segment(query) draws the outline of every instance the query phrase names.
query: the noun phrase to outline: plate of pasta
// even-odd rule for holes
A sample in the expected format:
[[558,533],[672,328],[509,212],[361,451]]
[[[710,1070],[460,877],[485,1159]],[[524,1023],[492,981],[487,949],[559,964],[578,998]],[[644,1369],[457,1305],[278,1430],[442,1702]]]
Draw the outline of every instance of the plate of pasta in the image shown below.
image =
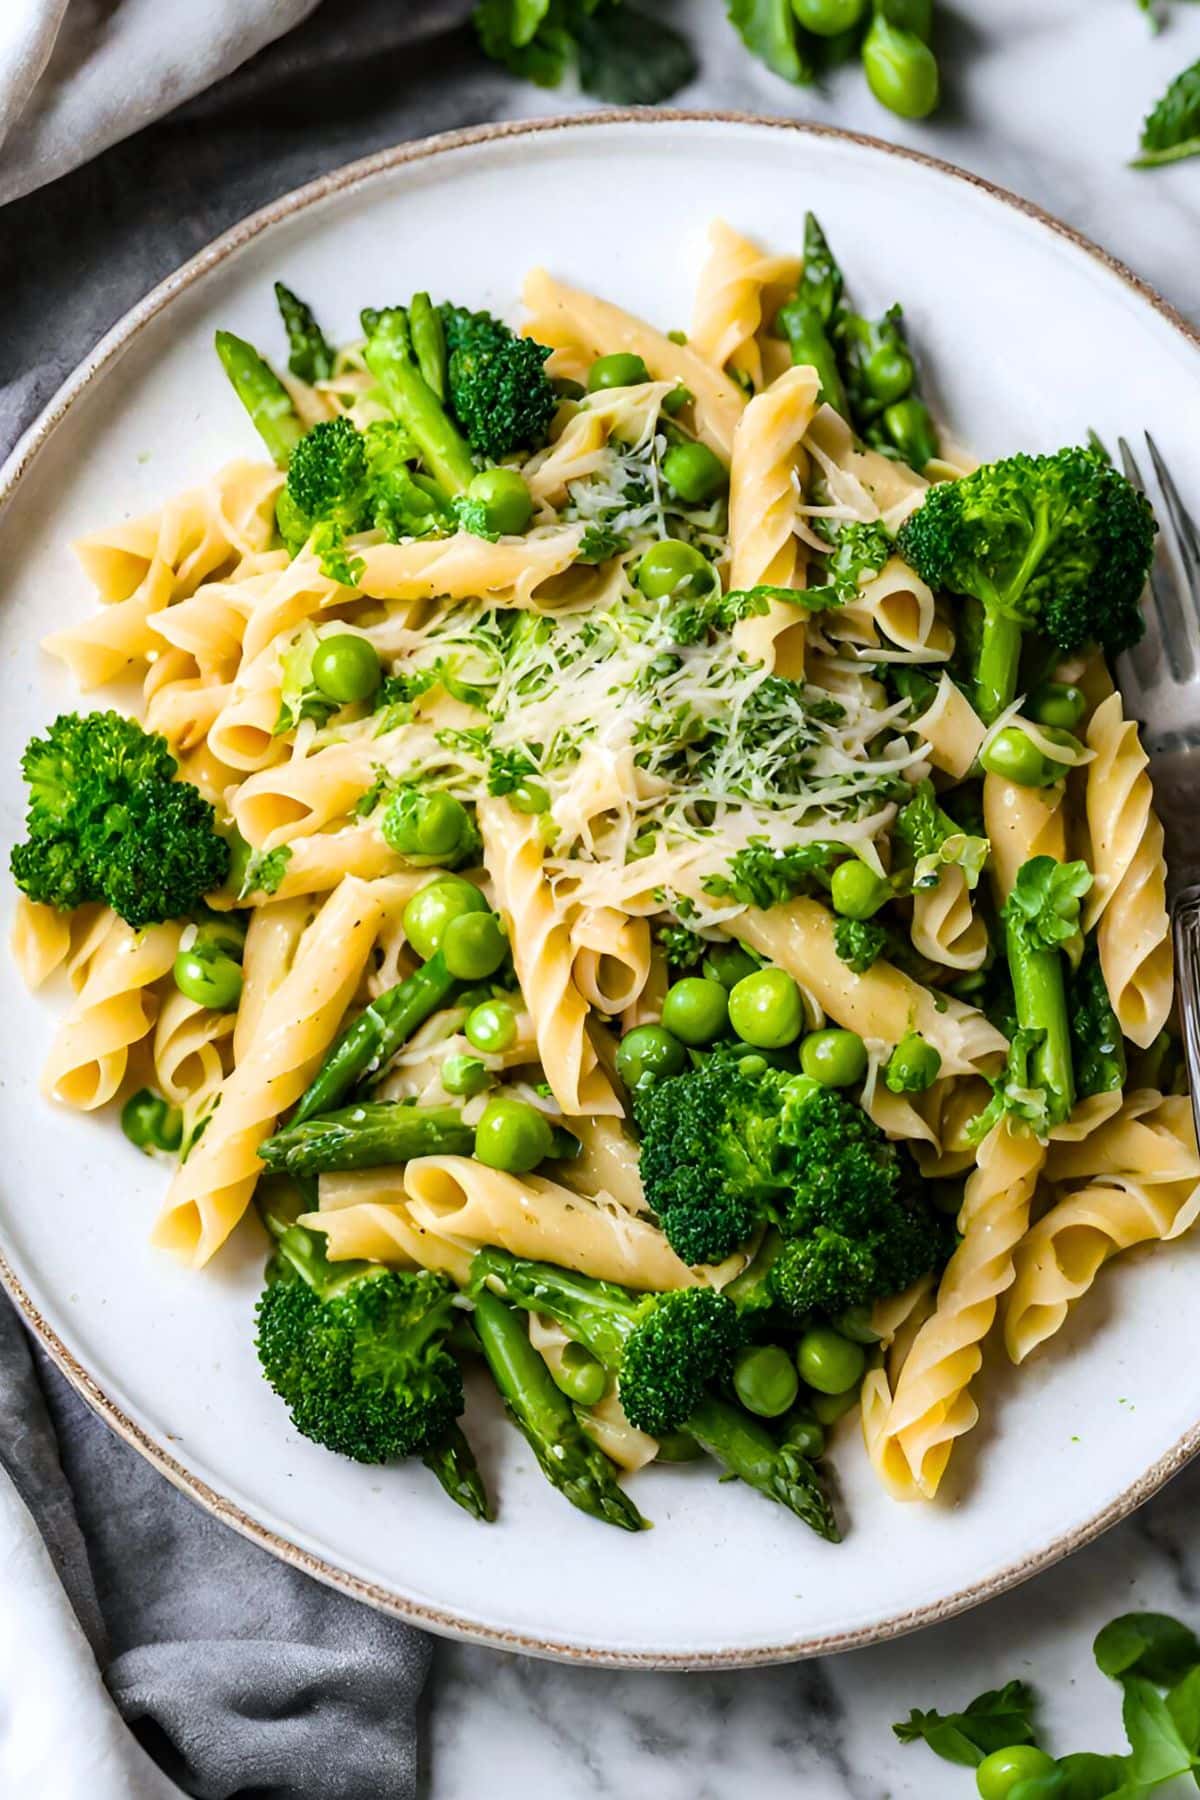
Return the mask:
[[[971,177],[862,139],[766,122],[662,115],[504,127],[386,153],[290,197],[229,235],[125,320],[56,400],[5,473],[4,802],[13,877],[0,1233],[5,1281],[72,1379],[171,1479],[278,1554],[433,1629],[610,1663],[745,1663],[869,1641],[960,1608],[1034,1571],[1125,1513],[1195,1451],[1196,1399],[1160,1374],[1187,1356],[1200,1166],[1176,1013],[1162,825],[1119,667],[1140,636],[1157,523],[1103,446],[1143,417],[1198,492],[1200,365],[1186,327],[1099,252]],[[613,191],[653,198],[615,224]]]

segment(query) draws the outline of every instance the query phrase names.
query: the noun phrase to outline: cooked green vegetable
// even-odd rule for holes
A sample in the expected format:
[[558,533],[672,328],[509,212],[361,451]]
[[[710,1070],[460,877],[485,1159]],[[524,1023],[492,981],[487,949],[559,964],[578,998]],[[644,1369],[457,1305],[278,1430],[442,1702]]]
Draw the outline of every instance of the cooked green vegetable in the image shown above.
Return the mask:
[[420,1156],[439,1154],[470,1155],[474,1145],[474,1133],[454,1107],[418,1106],[413,1102],[363,1102],[287,1125],[260,1145],[258,1155],[271,1171],[298,1176],[402,1163]]
[[112,711],[59,715],[43,737],[30,739],[22,758],[22,772],[29,790],[25,841],[14,846],[9,863],[16,883],[30,899],[67,911],[90,901],[103,901],[135,928],[193,914],[207,895],[222,885],[230,869],[230,846],[216,831],[214,808],[191,783],[176,779],[178,765],[164,737],[144,730],[137,722]]
[[974,599],[983,611],[974,674],[976,708],[987,723],[997,718],[1015,697],[1023,633],[1033,630],[1064,654],[1099,645],[1112,656],[1136,643],[1142,634],[1141,598],[1152,556],[1156,523],[1146,498],[1092,450],[1073,447],[1046,456],[1021,455],[983,466],[961,480],[935,485],[899,530],[899,552],[931,586]]

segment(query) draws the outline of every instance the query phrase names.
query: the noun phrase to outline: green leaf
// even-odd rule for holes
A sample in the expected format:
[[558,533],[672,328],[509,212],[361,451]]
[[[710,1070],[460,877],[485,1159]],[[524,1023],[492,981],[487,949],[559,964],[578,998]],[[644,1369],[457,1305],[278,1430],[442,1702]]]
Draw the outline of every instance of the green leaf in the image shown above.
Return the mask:
[[1084,861],[1062,863],[1045,855],[1032,858],[1023,865],[1001,915],[1006,923],[1016,923],[1032,949],[1045,950],[1063,946],[1079,931],[1079,900],[1091,889],[1093,877]]
[[1036,1743],[1032,1715],[1034,1700],[1032,1689],[1022,1681],[1009,1681],[1002,1689],[985,1692],[972,1701],[962,1712],[943,1715],[934,1710],[922,1712],[914,1708],[908,1720],[893,1725],[894,1733],[902,1743],[924,1741],[939,1757],[953,1763],[975,1767],[994,1751],[1018,1744]]
[[581,87],[586,93],[614,104],[651,105],[668,99],[697,76],[698,63],[688,41],[668,25],[627,4],[618,4],[616,0],[604,0],[592,13],[577,11],[573,19]]
[[1200,1751],[1200,1663],[1190,1669],[1172,1688],[1166,1698],[1167,1707],[1183,1741],[1194,1756]]
[[1133,1784],[1151,1786],[1171,1780],[1190,1771],[1193,1765],[1192,1755],[1182,1738],[1165,1700],[1151,1681],[1143,1677],[1125,1675],[1123,1679],[1124,1688],[1123,1719],[1131,1749],[1129,1771]]
[[331,700],[317,689],[312,678],[312,659],[319,642],[316,632],[311,626],[304,626],[280,660],[281,676],[280,708],[271,734],[276,736],[292,730],[303,720],[312,720],[320,729],[338,709],[338,703]]
[[856,974],[865,974],[871,968],[888,946],[888,933],[885,927],[872,921],[862,921],[840,917],[835,920],[834,929],[835,950],[838,958]]
[[556,87],[561,83],[571,63],[574,51],[574,41],[564,22],[560,0],[478,0],[472,17],[484,54],[506,66],[514,75],[544,87]]
[[1129,1788],[1126,1781],[1128,1771],[1127,1758],[1080,1752],[1060,1759],[1053,1773],[1023,1780],[1012,1788],[1007,1800],[1118,1800],[1135,1800],[1136,1791]]
[[748,49],[774,73],[795,84],[806,85],[814,80],[814,69],[801,54],[800,42],[789,0],[727,0],[728,17]]
[[967,1135],[971,1143],[980,1143],[1000,1120],[1006,1116],[1044,1140],[1050,1131],[1049,1102],[1045,1087],[1032,1085],[1029,1064],[1033,1053],[1041,1044],[1045,1034],[1040,1030],[1023,1028],[1015,1031],[1010,1043],[1004,1071],[991,1081],[992,1098],[982,1112],[968,1122]]
[[1115,1680],[1131,1675],[1140,1676],[1160,1687],[1169,1687],[1183,1679],[1200,1661],[1200,1642],[1192,1630],[1172,1616],[1151,1612],[1137,1612],[1119,1616],[1102,1629],[1094,1641],[1093,1652],[1100,1671]]
[[1200,153],[1200,60],[1175,78],[1145,120],[1141,136],[1141,153],[1134,161],[1132,167],[1143,168],[1162,166]]
[[250,856],[238,894],[239,901],[247,899],[252,892],[261,891],[271,896],[278,890],[293,852],[290,846],[282,845],[269,852],[256,851]]

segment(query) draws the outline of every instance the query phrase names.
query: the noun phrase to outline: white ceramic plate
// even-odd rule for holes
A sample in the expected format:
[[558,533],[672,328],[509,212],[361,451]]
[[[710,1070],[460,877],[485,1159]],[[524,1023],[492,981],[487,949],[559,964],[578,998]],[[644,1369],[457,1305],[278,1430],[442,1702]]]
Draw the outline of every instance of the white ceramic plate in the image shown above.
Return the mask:
[[[1107,1272],[1073,1324],[1022,1373],[990,1368],[982,1387],[985,1423],[965,1442],[937,1505],[900,1507],[878,1489],[852,1428],[835,1445],[848,1538],[836,1549],[706,1465],[645,1473],[634,1485],[655,1530],[634,1538],[587,1521],[545,1486],[522,1442],[482,1396],[468,1422],[501,1510],[498,1524],[482,1528],[451,1507],[420,1466],[375,1471],[340,1461],[299,1439],[258,1374],[250,1338],[263,1246],[247,1226],[205,1274],[191,1274],[145,1245],[164,1179],[104,1120],[51,1110],[35,1086],[54,1020],[45,1000],[28,997],[5,961],[0,1070],[0,1241],[10,1286],[64,1368],[106,1417],[187,1491],[259,1541],[323,1578],[435,1629],[549,1654],[626,1664],[730,1665],[850,1646],[944,1616],[1034,1572],[1127,1512],[1194,1453],[1200,1434],[1192,1369],[1200,1244],[1183,1243]],[[799,126],[662,116],[496,128],[383,154],[284,200],[228,235],[135,310],[68,383],[8,468],[0,533],[4,629],[0,673],[0,797],[6,842],[21,834],[20,747],[73,694],[36,642],[93,604],[68,546],[77,534],[147,508],[257,443],[220,375],[211,346],[217,325],[275,347],[273,277],[311,298],[333,335],[352,335],[359,308],[421,287],[514,314],[524,270],[538,261],[669,326],[687,324],[708,220],[719,213],[775,249],[798,248],[805,207],[821,215],[861,304],[873,312],[902,297],[938,408],[959,437],[987,455],[1152,427],[1185,492],[1200,497],[1200,356],[1182,321],[1087,244],[969,176],[878,144]]]

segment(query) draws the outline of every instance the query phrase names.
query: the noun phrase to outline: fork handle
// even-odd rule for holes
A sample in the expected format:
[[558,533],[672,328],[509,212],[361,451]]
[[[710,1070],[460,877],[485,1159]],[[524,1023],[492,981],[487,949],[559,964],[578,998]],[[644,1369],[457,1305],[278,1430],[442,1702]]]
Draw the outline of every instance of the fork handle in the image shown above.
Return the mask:
[[1194,1119],[1200,1137],[1200,884],[1186,887],[1176,896],[1173,911],[1173,929],[1180,1016]]

